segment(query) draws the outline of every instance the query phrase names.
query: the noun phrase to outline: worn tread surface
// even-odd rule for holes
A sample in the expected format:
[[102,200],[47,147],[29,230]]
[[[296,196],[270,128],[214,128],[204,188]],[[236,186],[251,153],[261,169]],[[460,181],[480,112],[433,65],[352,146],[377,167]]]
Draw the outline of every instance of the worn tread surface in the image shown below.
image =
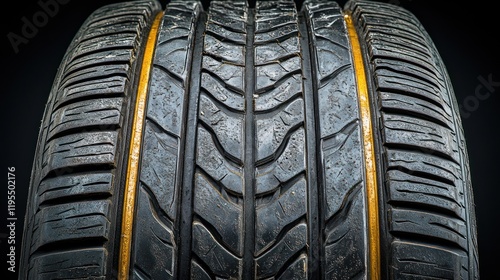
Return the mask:
[[116,244],[115,232],[120,202],[123,162],[126,158],[127,140],[130,107],[134,100],[137,68],[140,64],[141,48],[153,17],[162,8],[156,1],[140,1],[133,3],[123,3],[104,6],[90,15],[69,47],[63,60],[46,107],[34,163],[23,244],[21,267],[20,279],[47,279],[78,278],[108,279],[113,277],[113,256]]
[[366,47],[365,58],[373,89],[372,95],[378,136],[380,141],[380,193],[383,198],[380,208],[386,222],[380,230],[386,235],[380,240],[385,253],[385,277],[405,279],[415,276],[433,278],[478,279],[477,244],[470,178],[464,139],[454,94],[441,59],[431,40],[418,20],[410,13],[400,7],[360,0],[348,2],[346,9],[353,14],[361,40]]
[[318,152],[320,161],[318,173],[321,181],[321,197],[319,201],[321,211],[320,218],[322,239],[320,245],[324,248],[321,256],[324,279],[347,279],[368,277],[367,262],[366,214],[364,167],[362,147],[360,114],[356,89],[356,80],[350,50],[349,42],[341,8],[334,2],[307,1],[303,8],[308,18],[310,31],[310,37],[313,44],[313,71],[316,83],[318,116],[317,121]]
[[181,162],[185,138],[183,134],[184,130],[187,91],[190,74],[191,56],[194,37],[194,27],[202,7],[197,1],[173,1],[165,12],[161,22],[153,61],[143,135],[136,216],[134,220],[134,236],[131,260],[131,267],[134,279],[177,279],[176,264],[177,243],[175,230],[178,220],[178,197],[181,180]]
[[[258,1],[253,8],[244,0],[212,1],[205,9],[198,0],[168,2],[159,27],[149,83],[136,190],[129,278],[141,279],[369,279],[373,273],[370,269],[367,189],[363,129],[352,48],[344,15],[351,15],[360,38],[368,82],[375,142],[380,215],[381,279],[478,279],[478,266],[474,211],[465,143],[453,91],[442,62],[425,30],[411,13],[395,5],[359,0],[350,0],[343,9],[334,1],[306,0],[298,11],[294,0]],[[117,270],[123,188],[136,86],[145,38],[155,14],[162,8],[156,1],[143,1],[105,6],[90,16],[67,51],[46,109],[34,164],[22,265],[28,269],[22,279],[115,279]]]

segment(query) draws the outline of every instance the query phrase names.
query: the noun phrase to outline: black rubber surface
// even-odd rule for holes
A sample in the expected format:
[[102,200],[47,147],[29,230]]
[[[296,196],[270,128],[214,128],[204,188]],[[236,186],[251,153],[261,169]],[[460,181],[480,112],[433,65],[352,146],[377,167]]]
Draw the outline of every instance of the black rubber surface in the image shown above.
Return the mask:
[[428,278],[475,279],[479,277],[476,231],[469,168],[462,128],[454,93],[441,60],[431,40],[416,18],[404,9],[387,5],[374,4],[368,1],[354,1],[348,3],[347,8],[357,20],[357,27],[365,46],[365,54],[368,70],[372,77],[373,110],[376,115],[375,124],[379,133],[380,172],[381,194],[385,203],[380,208],[385,220],[385,236],[382,241],[388,269],[386,277],[405,278],[415,275]]
[[[198,1],[173,1],[167,5],[160,27],[151,70],[137,187],[130,271],[132,279],[369,279],[374,272],[369,270],[368,207],[362,125],[352,53],[344,15],[351,13],[362,45],[372,107],[379,195],[381,279],[414,279],[419,278],[478,279],[476,230],[467,154],[457,107],[446,70],[428,35],[413,15],[397,6],[366,1],[349,1],[344,10],[334,1],[306,1],[298,12],[293,1],[260,1],[252,8],[243,0],[212,2],[206,11]],[[117,274],[123,197],[131,123],[139,69],[151,21],[161,8],[158,2],[143,1],[105,6],[90,16],[67,51],[47,106],[34,163],[23,253],[24,279],[84,278],[115,279]]]
[[144,39],[153,16],[162,8],[156,1],[139,1],[132,3],[123,3],[106,6],[94,12],[86,21],[70,46],[63,60],[47,105],[41,128],[33,169],[24,234],[20,274],[20,279],[45,279],[80,278],[107,279],[112,278],[117,257],[116,253],[120,235],[119,228],[121,187],[124,183],[123,170],[125,166],[130,119],[136,92],[135,86]]

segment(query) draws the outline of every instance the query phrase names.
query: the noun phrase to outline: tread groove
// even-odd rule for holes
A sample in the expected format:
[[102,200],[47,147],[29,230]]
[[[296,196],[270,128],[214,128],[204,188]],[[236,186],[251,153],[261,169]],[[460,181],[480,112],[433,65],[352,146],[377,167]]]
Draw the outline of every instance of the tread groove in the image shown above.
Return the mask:
[[254,138],[256,127],[253,114],[254,114],[253,102],[254,94],[256,94],[255,85],[256,77],[255,70],[255,51],[253,46],[256,32],[256,15],[255,10],[251,8],[246,9],[247,16],[245,25],[246,31],[245,64],[245,129],[244,136],[245,146],[244,157],[244,196],[243,221],[244,225],[243,250],[242,279],[253,279],[255,275],[254,250],[255,246],[255,203],[254,199],[255,195],[255,148],[256,144]]
[[309,248],[307,254],[307,275],[308,279],[322,279],[323,275],[323,237],[321,233],[324,227],[323,212],[323,205],[322,201],[323,193],[320,186],[324,183],[319,171],[320,167],[321,149],[319,149],[321,141],[319,122],[318,89],[320,82],[318,76],[318,67],[315,62],[317,58],[314,49],[314,44],[318,44],[313,39],[312,15],[308,16],[306,5],[303,5],[302,9],[298,17],[298,25],[301,51],[303,59],[302,66],[304,79],[303,84],[305,111],[306,151],[307,158],[308,206],[308,242]]
[[186,140],[182,162],[183,167],[182,182],[182,189],[180,196],[180,218],[178,219],[179,235],[179,247],[177,255],[178,265],[176,269],[176,274],[179,279],[190,279],[191,275],[191,263],[192,251],[191,247],[192,227],[192,219],[193,211],[192,207],[195,171],[196,146],[198,101],[201,82],[201,75],[192,75],[195,73],[200,73],[202,68],[202,63],[203,41],[207,18],[206,13],[201,12],[196,20],[194,35],[193,51],[191,55],[191,61],[188,92],[189,99],[186,103],[185,129],[185,139],[191,139],[190,141]]

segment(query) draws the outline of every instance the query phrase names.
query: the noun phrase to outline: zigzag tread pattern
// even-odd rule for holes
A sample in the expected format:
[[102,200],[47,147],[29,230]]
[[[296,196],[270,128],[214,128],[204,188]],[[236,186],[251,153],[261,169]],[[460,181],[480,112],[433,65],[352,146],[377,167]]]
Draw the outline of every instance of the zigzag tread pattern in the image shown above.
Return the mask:
[[[195,27],[202,8],[198,1],[172,1],[168,6],[161,22],[153,61],[144,132],[138,190],[136,218],[133,220],[135,229],[131,261],[131,268],[135,277],[139,279],[177,279],[177,263],[178,238],[175,227],[179,219],[178,209],[181,178],[180,169],[184,139],[183,130],[186,106],[185,102],[187,94]],[[153,262],[149,261],[152,255],[159,261]]]

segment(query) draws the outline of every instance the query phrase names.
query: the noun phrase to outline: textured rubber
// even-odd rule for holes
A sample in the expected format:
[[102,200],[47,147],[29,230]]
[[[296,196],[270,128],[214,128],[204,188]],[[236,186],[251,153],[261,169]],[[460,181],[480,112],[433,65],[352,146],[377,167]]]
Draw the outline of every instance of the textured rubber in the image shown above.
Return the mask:
[[140,1],[132,3],[121,3],[103,7],[93,13],[85,22],[68,49],[54,83],[43,118],[33,168],[25,226],[19,279],[39,279],[86,278],[103,279],[116,278],[117,249],[120,233],[118,224],[121,216],[121,187],[124,183],[123,171],[126,166],[130,122],[136,92],[137,74],[141,65],[141,49],[154,15],[161,10],[161,6],[155,1]]
[[[199,1],[172,1],[167,5],[158,30],[152,65],[144,63],[145,43],[154,18],[162,10],[158,2],[142,1],[105,6],[91,15],[75,38],[63,61],[46,109],[34,163],[23,248],[21,279],[88,278],[117,279],[121,254],[128,254],[129,279],[413,279],[418,278],[475,279],[479,277],[474,209],[464,137],[450,80],[432,42],[416,18],[405,9],[384,3],[358,0],[348,2],[344,10],[333,1],[309,0],[298,11],[293,1],[260,1],[252,8],[244,0],[212,1],[206,12]],[[130,253],[120,249],[123,210],[126,197],[125,183],[140,68],[151,67],[135,194]],[[367,84],[365,103],[358,85]],[[368,146],[374,148],[374,157],[367,156]]]
[[380,239],[385,252],[383,261],[388,269],[385,273],[387,277],[404,278],[413,275],[431,278],[478,279],[478,258],[474,211],[469,168],[463,131],[454,94],[444,66],[430,38],[414,16],[402,8],[362,1],[348,2],[346,9],[357,19],[357,27],[365,47],[365,57],[372,79],[373,111],[376,115],[374,124],[378,127],[381,185],[381,194],[384,198],[380,207],[385,226],[381,231],[386,235]]

